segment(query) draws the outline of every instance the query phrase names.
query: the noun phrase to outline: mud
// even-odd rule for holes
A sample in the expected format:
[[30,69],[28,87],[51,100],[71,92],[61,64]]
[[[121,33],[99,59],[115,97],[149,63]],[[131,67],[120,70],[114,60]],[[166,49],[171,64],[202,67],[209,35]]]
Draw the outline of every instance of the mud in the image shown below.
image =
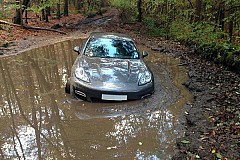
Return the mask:
[[[240,116],[239,118],[240,100],[239,92],[240,90],[240,79],[239,75],[233,72],[229,71],[224,67],[208,61],[192,53],[188,53],[187,55],[182,55],[182,60],[184,63],[188,63],[189,73],[190,79],[183,84],[193,93],[194,103],[188,106],[188,111],[185,116],[187,121],[187,130],[184,137],[177,140],[177,144],[179,148],[179,153],[175,155],[173,159],[183,159],[200,157],[198,158],[203,159],[239,159],[240,156],[239,151],[240,147],[239,146],[240,129],[239,124]],[[183,139],[191,142],[187,144],[182,143]],[[186,59],[192,59],[191,63]]]
[[184,104],[189,103],[192,99],[191,94],[181,85],[187,78],[186,70],[182,67],[178,65],[180,61],[165,54],[155,53],[143,46],[139,46],[141,50],[147,50],[150,55],[145,60],[152,70],[155,77],[155,93],[151,96],[142,100],[126,102],[98,102],[92,103],[84,101],[80,101],[64,93],[64,87],[72,65],[77,55],[71,49],[82,42],[82,39],[74,39],[33,49],[21,53],[21,54],[0,59],[1,117],[1,134],[3,138],[1,142],[1,155],[3,159],[25,158],[26,159],[44,159],[48,158],[69,159],[152,159],[170,159],[174,154],[176,139],[184,136],[184,126],[181,120],[180,113]]

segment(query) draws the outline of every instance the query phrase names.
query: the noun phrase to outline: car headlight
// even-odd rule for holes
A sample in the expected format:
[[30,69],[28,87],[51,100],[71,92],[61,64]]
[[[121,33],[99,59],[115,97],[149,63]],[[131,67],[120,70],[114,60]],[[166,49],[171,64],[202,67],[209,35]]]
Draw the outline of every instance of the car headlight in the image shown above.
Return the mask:
[[152,76],[150,72],[149,71],[145,71],[142,75],[140,75],[139,83],[137,84],[142,85],[143,85],[147,83],[151,82],[152,78]]
[[77,78],[85,82],[88,82],[89,84],[90,80],[88,76],[84,70],[83,68],[78,68],[75,70],[75,74],[76,78]]

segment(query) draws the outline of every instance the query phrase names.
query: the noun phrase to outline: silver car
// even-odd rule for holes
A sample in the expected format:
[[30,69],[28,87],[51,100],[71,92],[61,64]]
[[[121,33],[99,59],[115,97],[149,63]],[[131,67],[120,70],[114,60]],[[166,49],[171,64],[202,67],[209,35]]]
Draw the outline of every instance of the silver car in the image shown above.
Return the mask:
[[154,91],[154,78],[152,73],[142,59],[148,55],[148,53],[144,51],[140,54],[131,38],[123,34],[107,33],[97,32],[99,33],[92,33],[87,40],[85,44],[83,44],[82,48],[76,47],[73,49],[79,54],[72,68],[71,76],[68,80],[66,84],[65,92],[73,95],[78,98],[90,101],[97,99],[115,101],[121,101],[137,99],[141,99],[152,94]]

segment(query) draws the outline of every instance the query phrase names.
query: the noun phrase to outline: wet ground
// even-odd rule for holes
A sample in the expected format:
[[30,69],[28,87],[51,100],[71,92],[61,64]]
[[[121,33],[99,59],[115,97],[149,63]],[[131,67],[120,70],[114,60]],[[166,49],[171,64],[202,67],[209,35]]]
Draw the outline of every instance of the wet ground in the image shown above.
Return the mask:
[[[82,40],[71,40],[42,47],[27,51],[21,54],[0,59],[0,134],[2,138],[0,142],[2,159],[14,159],[18,158],[25,159],[115,159],[170,159],[174,154],[176,139],[184,135],[184,127],[180,112],[184,105],[192,100],[191,94],[182,85],[187,79],[186,69],[179,65],[179,60],[164,54],[149,52],[150,56],[145,59],[155,76],[155,93],[151,96],[142,100],[126,102],[90,102],[80,101],[64,93],[64,87],[72,65],[77,55],[71,50],[75,45],[80,44]],[[147,50],[141,45],[141,49]]]

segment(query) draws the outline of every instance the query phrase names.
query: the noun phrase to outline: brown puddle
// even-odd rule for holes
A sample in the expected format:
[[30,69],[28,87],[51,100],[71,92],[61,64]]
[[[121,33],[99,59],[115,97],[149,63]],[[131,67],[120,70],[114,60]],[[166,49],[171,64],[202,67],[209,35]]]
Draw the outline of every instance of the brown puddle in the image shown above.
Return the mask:
[[167,55],[158,53],[150,53],[146,60],[153,72],[155,77],[155,92],[151,97],[137,101],[109,103],[104,102],[92,103],[77,100],[64,93],[64,88],[67,77],[70,73],[71,67],[77,55],[71,50],[76,44],[80,44],[82,40],[70,40],[64,42],[35,49],[26,52],[19,55],[0,59],[0,120],[1,148],[0,153],[2,159],[99,159],[156,159],[170,159],[174,152],[176,138],[181,137],[184,132],[184,128],[179,121],[179,113],[185,103],[190,102],[192,98],[190,93],[181,85],[187,78],[185,69],[178,66],[179,61]]

